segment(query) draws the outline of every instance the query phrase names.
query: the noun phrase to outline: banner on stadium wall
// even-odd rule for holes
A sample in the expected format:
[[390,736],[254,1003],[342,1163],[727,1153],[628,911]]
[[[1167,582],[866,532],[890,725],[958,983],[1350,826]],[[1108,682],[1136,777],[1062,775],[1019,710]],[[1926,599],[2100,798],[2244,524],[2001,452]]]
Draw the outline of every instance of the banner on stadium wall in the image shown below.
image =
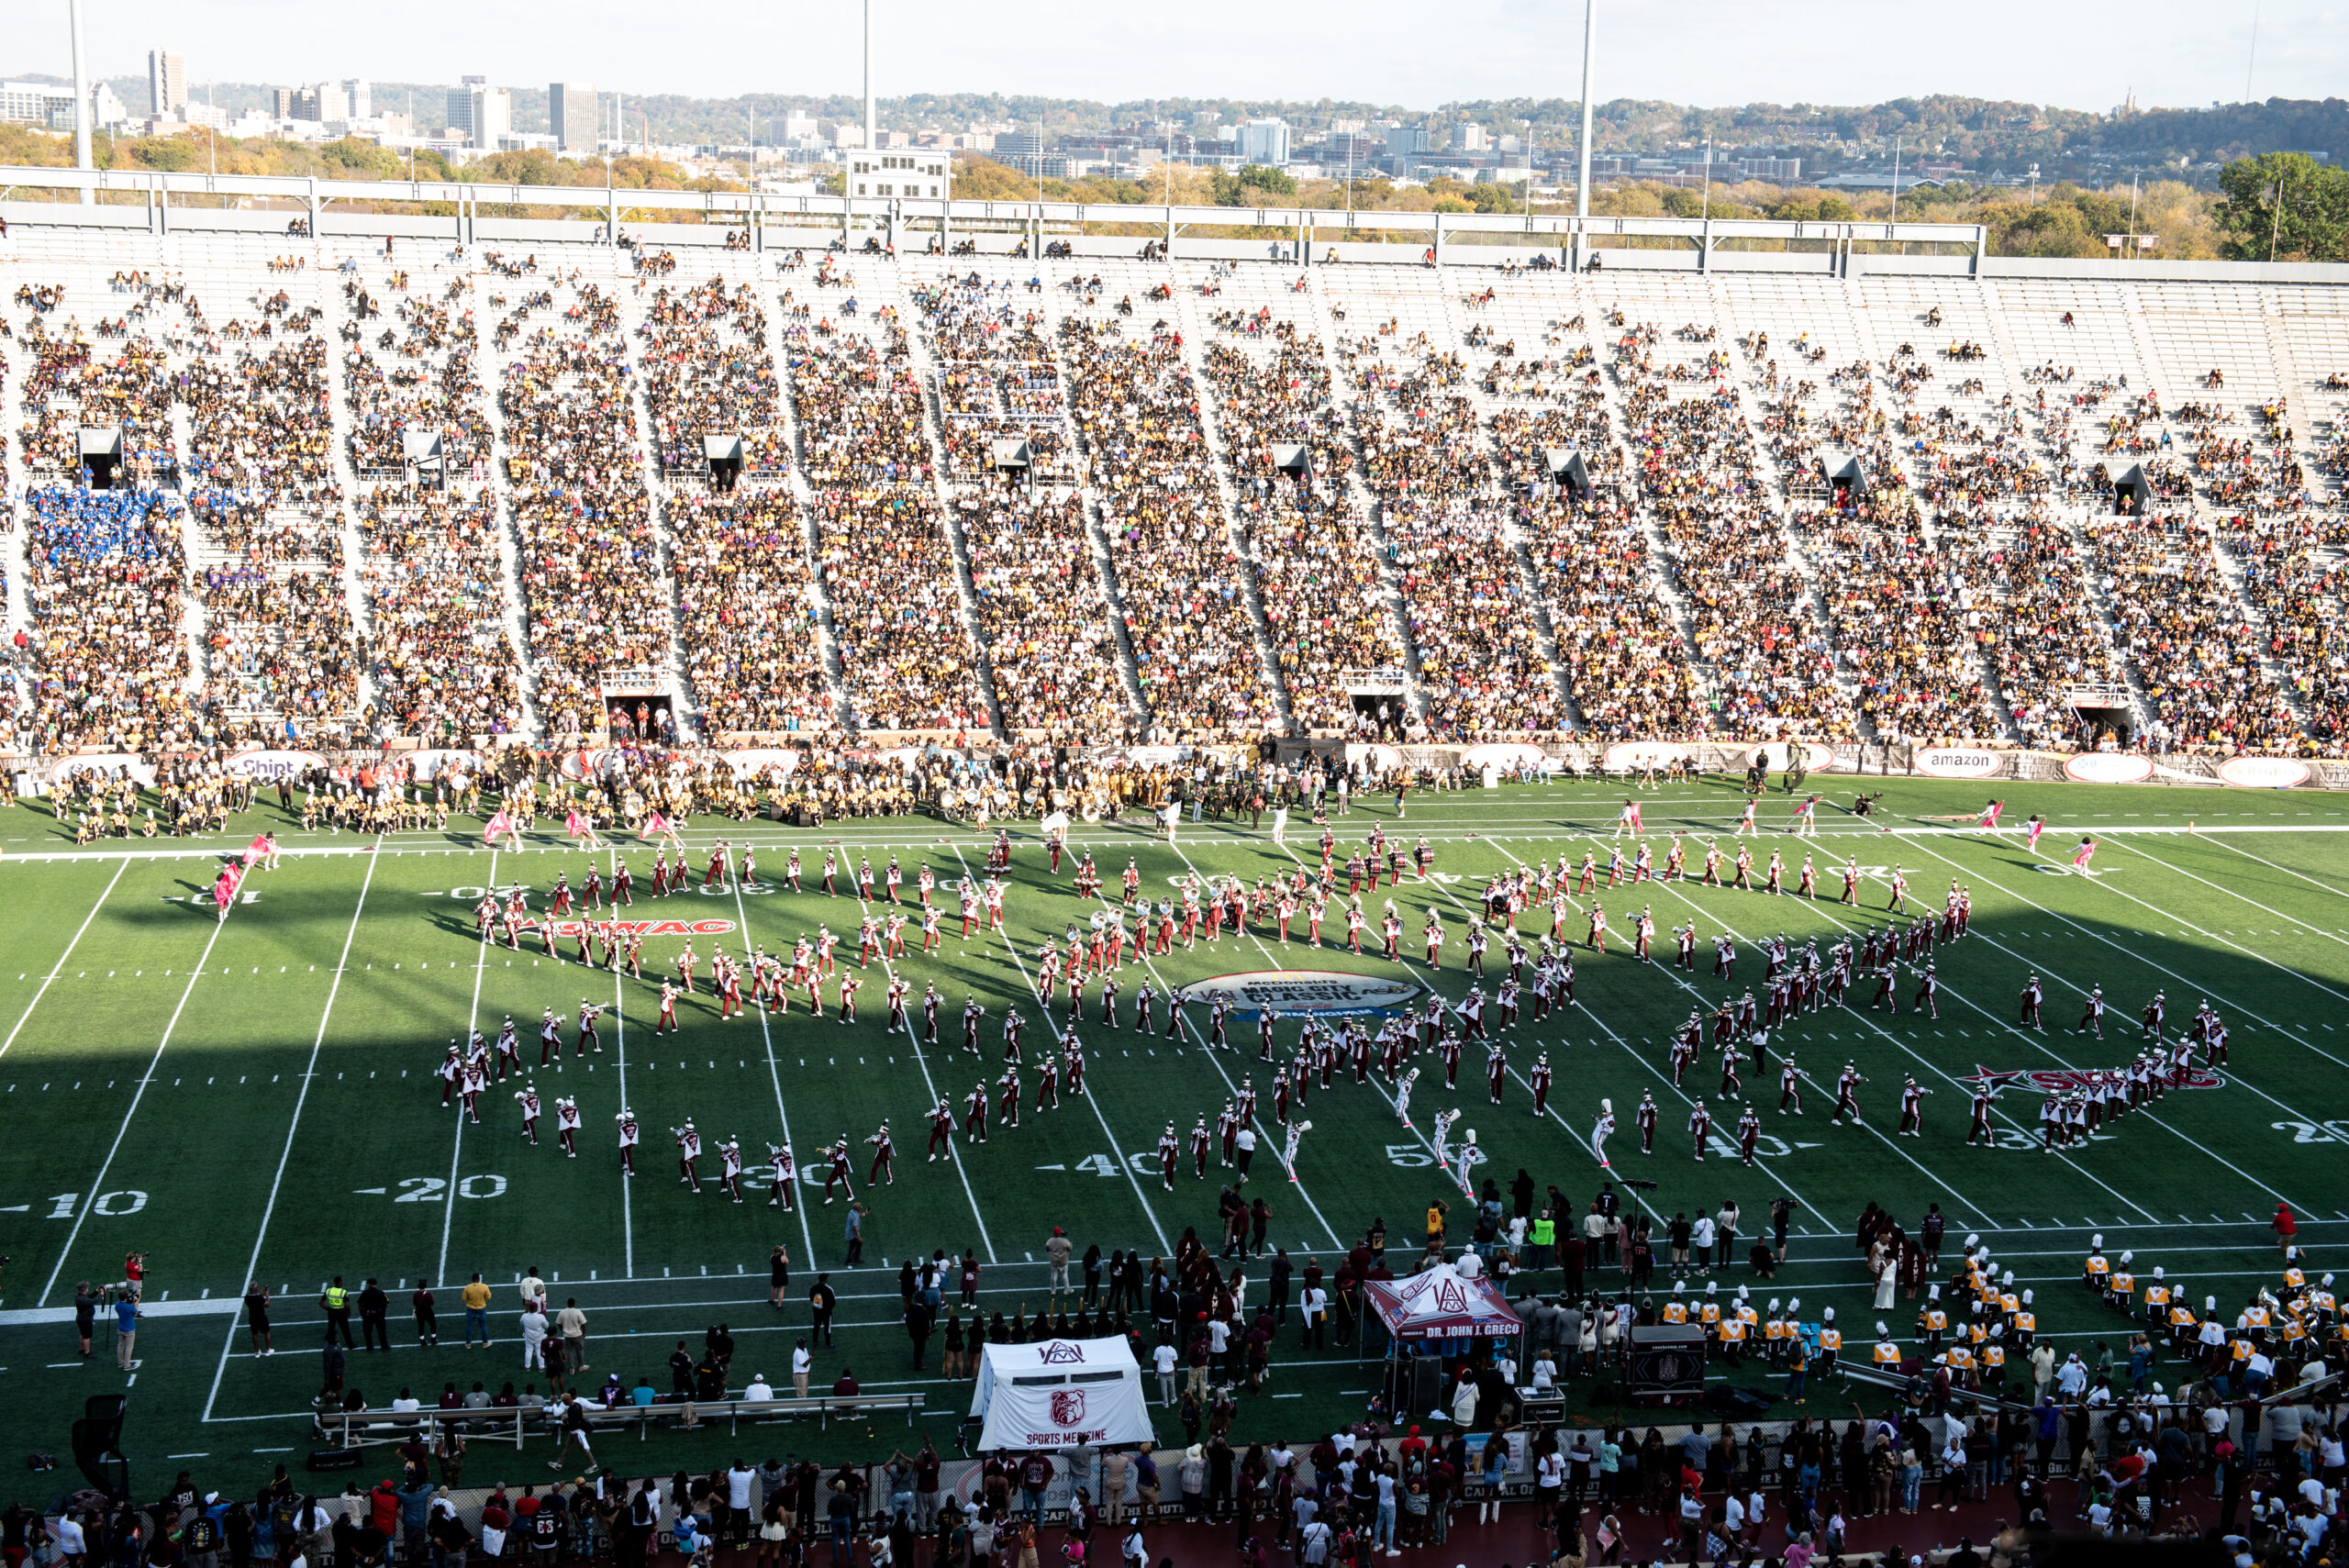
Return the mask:
[[275,784],[294,779],[313,769],[325,766],[324,760],[318,753],[306,751],[253,749],[232,755],[225,764],[226,772],[234,776],[250,778],[262,784]]
[[1694,744],[1663,740],[1642,740],[1621,742],[1609,746],[1603,755],[1603,766],[1612,770],[1634,770],[1652,766],[1662,767],[1696,753],[1698,748]]
[[2154,763],[2150,757],[2139,753],[2089,752],[2072,756],[2063,764],[2065,776],[2076,782],[2105,784],[2132,784],[2144,781],[2154,773]]
[[40,776],[50,789],[87,774],[96,774],[109,778],[128,777],[143,788],[152,787],[157,780],[152,764],[131,753],[111,752],[53,759],[46,765]]
[[1948,747],[1944,748],[1920,748],[1913,754],[1916,772],[1936,778],[1955,779],[1989,779],[2004,773],[2008,765],[2008,754],[1978,748]]
[[801,760],[801,752],[792,749],[766,747],[747,749],[722,754],[723,761],[738,779],[762,773],[770,768],[780,768],[786,775],[796,770]]
[[2249,788],[2288,789],[2306,783],[2310,776],[2310,770],[2306,763],[2288,758],[2247,755],[2230,758],[2218,767],[2218,777],[2230,784]]
[[1487,768],[1508,770],[1521,767],[1542,769],[1548,765],[1548,755],[1538,746],[1523,743],[1486,743],[1468,749],[1462,756],[1462,765],[1469,770],[1480,772]]
[[484,764],[479,753],[470,749],[447,748],[443,749],[424,749],[399,755],[395,760],[407,763],[412,768],[412,776],[417,783],[429,784],[447,773],[468,776],[483,772]]
[[1346,747],[1346,759],[1349,764],[1360,762],[1370,772],[1386,772],[1401,767],[1404,760],[1401,752],[1392,746],[1382,743],[1349,743]]
[[558,764],[558,770],[564,778],[573,782],[583,782],[599,773],[607,752],[601,748],[590,749],[574,746],[562,753]]
[[1764,759],[1765,767],[1772,771],[1782,771],[1789,767],[1789,758],[1795,754],[1791,749],[1799,745],[1801,764],[1808,771],[1821,771],[1833,768],[1835,757],[1831,748],[1819,743],[1773,740],[1742,749],[1742,756],[1749,764],[1757,755]]

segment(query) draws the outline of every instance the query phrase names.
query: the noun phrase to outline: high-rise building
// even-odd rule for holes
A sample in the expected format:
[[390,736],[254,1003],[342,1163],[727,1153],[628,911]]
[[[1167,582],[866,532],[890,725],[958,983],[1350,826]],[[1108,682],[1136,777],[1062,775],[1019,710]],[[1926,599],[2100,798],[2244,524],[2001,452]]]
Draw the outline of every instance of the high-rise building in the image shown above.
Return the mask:
[[1425,128],[1419,126],[1397,126],[1387,129],[1385,134],[1385,151],[1391,156],[1403,156],[1428,151],[1428,139]]
[[1486,131],[1480,124],[1466,122],[1453,128],[1453,150],[1464,152],[1481,152],[1488,150],[1490,145]]
[[153,117],[167,118],[177,115],[188,102],[186,72],[184,55],[174,51],[150,50],[149,58],[150,113]]
[[1234,137],[1239,156],[1248,163],[1277,167],[1290,161],[1290,128],[1284,120],[1277,117],[1250,119],[1236,129]]
[[270,93],[272,117],[281,120],[293,118],[293,102],[296,90],[285,88],[271,88]]
[[471,140],[473,130],[473,94],[474,89],[486,84],[486,76],[469,74],[461,76],[459,85],[449,89],[446,105],[446,122],[451,137]]
[[549,128],[560,152],[592,151],[596,148],[600,120],[600,102],[594,87],[584,83],[551,83],[549,89]]
[[340,84],[343,98],[347,119],[363,119],[372,117],[372,100],[370,84],[366,79],[344,79]]
[[292,94],[289,117],[298,120],[319,123],[345,123],[353,117],[344,86],[328,81],[296,90]]
[[510,97],[506,88],[487,86],[485,76],[469,75],[461,79],[462,84],[451,90],[448,99],[448,123],[451,136],[463,138],[469,146],[495,151],[511,128]]

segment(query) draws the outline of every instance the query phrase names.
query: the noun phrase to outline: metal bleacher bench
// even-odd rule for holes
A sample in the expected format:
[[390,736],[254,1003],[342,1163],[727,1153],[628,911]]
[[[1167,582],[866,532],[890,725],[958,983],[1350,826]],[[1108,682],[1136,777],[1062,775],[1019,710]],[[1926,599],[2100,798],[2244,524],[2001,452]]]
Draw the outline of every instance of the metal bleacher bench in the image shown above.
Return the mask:
[[[641,1407],[629,1403],[608,1409],[591,1403],[586,1407],[591,1431],[635,1427],[641,1441],[654,1425],[686,1430],[724,1421],[731,1435],[744,1423],[768,1422],[815,1415],[823,1428],[834,1415],[845,1418],[903,1410],[910,1427],[924,1408],[925,1395],[915,1393],[796,1397],[657,1402]],[[556,1406],[539,1407],[496,1407],[454,1410],[327,1412],[316,1417],[317,1431],[334,1446],[346,1448],[399,1443],[417,1436],[429,1443],[451,1427],[469,1440],[514,1443],[518,1449],[533,1431],[550,1438],[559,1432]]]

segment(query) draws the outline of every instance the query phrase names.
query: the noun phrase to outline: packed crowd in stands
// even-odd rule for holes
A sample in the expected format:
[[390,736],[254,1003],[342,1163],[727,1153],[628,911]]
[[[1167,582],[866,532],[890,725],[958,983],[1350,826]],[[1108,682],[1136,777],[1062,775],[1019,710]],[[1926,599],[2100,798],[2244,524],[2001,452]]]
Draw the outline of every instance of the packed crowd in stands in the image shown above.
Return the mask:
[[558,320],[520,337],[532,309],[553,309],[558,289],[536,293],[500,322],[517,329],[500,395],[516,528],[521,550],[520,578],[539,721],[550,734],[581,733],[604,728],[601,674],[610,669],[663,668],[671,652],[673,606],[660,569],[636,422],[633,370],[627,359],[618,301],[598,284],[573,280],[558,287],[571,296]]
[[1274,724],[1275,706],[1256,643],[1244,571],[1221,510],[1212,455],[1200,419],[1198,389],[1187,367],[1179,333],[1155,325],[1145,341],[1128,340],[1121,319],[1071,317],[1063,320],[1061,343],[1092,486],[1097,498],[1130,644],[1150,716],[1170,739],[1186,734],[1261,734]]
[[386,319],[381,299],[354,278],[343,285],[351,315],[345,325],[343,363],[351,421],[350,459],[362,473],[404,470],[406,434],[440,435],[449,473],[484,480],[491,442],[481,377],[479,337],[471,296],[475,285],[466,277],[453,278],[437,299],[411,291],[408,275],[395,272],[384,287],[397,297]]
[[355,509],[363,552],[358,573],[371,624],[369,669],[383,730],[443,744],[463,743],[460,738],[515,734],[524,728],[519,661],[507,630],[496,511],[488,498],[384,485],[362,497]]
[[1793,514],[1794,529],[1818,582],[1838,655],[1857,682],[1857,706],[1883,737],[1995,738],[2001,728],[1974,661],[1960,597],[1962,589],[1943,552],[1928,539],[1911,497],[1903,490],[1887,490],[1867,503],[1829,508],[1799,507]]
[[956,481],[983,481],[997,472],[1000,458],[1024,454],[1028,479],[1063,484],[1074,478],[1074,452],[1057,364],[1041,332],[1045,317],[1038,308],[1016,301],[1011,282],[989,283],[974,274],[916,286],[908,291],[937,371],[937,390],[947,473]]
[[1511,542],[1503,533],[1506,505],[1493,488],[1492,462],[1475,406],[1456,390],[1465,373],[1457,358],[1414,342],[1419,365],[1406,375],[1376,357],[1377,339],[1341,344],[1341,355],[1356,392],[1349,412],[1366,482],[1379,503],[1379,519],[1418,659],[1430,735],[1442,740],[1523,739],[1566,730],[1556,680],[1541,649],[1539,630]]
[[[224,312],[173,274],[122,272],[86,330],[61,284],[18,288],[0,374],[22,400],[8,459],[35,486],[26,564],[32,732],[50,747],[279,721],[318,734],[373,697],[375,733],[453,736],[601,728],[607,673],[682,668],[691,709],[709,734],[1006,725],[1057,735],[1244,736],[1281,727],[1282,696],[1297,732],[1361,729],[1352,674],[1407,680],[1406,734],[1454,741],[1546,734],[1972,738],[2087,744],[2075,688],[2133,689],[2155,745],[2349,751],[2349,687],[2337,670],[2347,439],[2285,395],[2237,395],[2201,374],[2184,403],[2110,367],[2003,369],[1965,336],[1874,351],[1697,320],[1670,332],[1604,307],[1603,353],[1577,315],[1534,328],[1476,289],[1458,344],[1405,328],[1344,334],[1323,351],[1309,290],[1230,264],[1213,269],[1205,346],[1079,274],[1055,332],[1039,285],[963,271],[906,277],[911,321],[860,295],[847,258],[794,257],[774,293],[644,267],[627,318],[610,284],[499,257],[482,276],[343,267],[339,311],[300,303],[272,276]],[[788,391],[807,489],[647,484],[704,473],[703,437],[740,435],[749,476],[785,476]],[[119,479],[185,483],[184,497],[71,493],[86,426],[123,431]],[[494,423],[503,428],[525,658],[515,666],[500,507],[486,484]],[[450,466],[385,488],[415,429],[441,435]],[[499,415],[484,406],[477,303],[492,330]],[[328,358],[339,358],[351,427],[335,450]],[[59,639],[86,589],[98,635],[73,648]],[[1821,466],[1858,460],[1853,488]],[[826,608],[841,676],[827,673]]]
[[1330,396],[1331,376],[1314,337],[1279,321],[1264,336],[1275,343],[1271,350],[1218,341],[1206,351],[1205,369],[1238,492],[1243,539],[1250,544],[1258,592],[1296,724],[1324,733],[1347,733],[1358,724],[1345,680],[1349,671],[1401,671],[1406,662],[1395,604],[1379,559],[1374,527],[1347,482],[1354,456],[1345,443],[1343,419]]
[[789,491],[777,487],[743,488],[726,495],[674,493],[663,506],[672,568],[676,578],[685,671],[706,734],[824,729],[834,723],[836,706],[823,666],[802,517]]
[[1014,731],[1041,728],[1056,736],[1108,738],[1131,728],[1131,707],[1121,680],[1118,645],[1080,495],[1072,491],[1021,492],[1014,487],[958,495],[955,505],[968,553],[980,636],[987,653],[1004,724]]
[[2299,721],[2261,663],[2262,642],[2220,571],[2208,535],[2145,520],[2117,519],[2089,524],[2085,532],[2091,565],[2156,720],[2182,745],[2288,750],[2299,731]]
[[650,404],[654,459],[663,473],[705,472],[705,437],[740,437],[744,474],[780,476],[790,463],[764,314],[753,289],[745,283],[729,296],[719,278],[689,289],[657,287],[636,332]]
[[86,746],[150,752],[189,740],[197,731],[183,688],[190,669],[183,611],[184,508],[170,492],[122,490],[100,492],[41,486],[28,493],[27,584],[34,742],[44,752],[68,751]]
[[1712,674],[1712,725],[1728,736],[1746,740],[1787,728],[1812,740],[1842,740],[1857,733],[1851,706],[1836,684],[1828,638],[1809,601],[1760,473],[1754,442],[1733,386],[1720,376],[1695,396],[1674,396],[1674,379],[1654,368],[1655,328],[1627,329],[1616,345],[1615,370],[1623,385],[1630,445],[1648,508],[1664,536],[1664,558],[1687,610],[1694,647]]

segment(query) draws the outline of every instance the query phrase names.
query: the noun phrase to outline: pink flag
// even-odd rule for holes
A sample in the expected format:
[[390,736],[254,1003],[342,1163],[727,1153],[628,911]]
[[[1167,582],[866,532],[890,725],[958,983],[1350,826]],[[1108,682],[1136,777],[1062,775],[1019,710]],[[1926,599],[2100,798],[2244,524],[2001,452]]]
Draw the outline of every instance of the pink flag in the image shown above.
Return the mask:
[[575,808],[568,812],[566,821],[566,831],[568,835],[576,838],[593,836],[593,828],[589,821]]
[[249,866],[266,857],[270,851],[270,841],[267,833],[255,837],[243,853],[243,863]]
[[238,888],[239,877],[239,868],[232,865],[223,870],[213,889],[213,894],[217,906],[226,906],[233,901]]
[[513,835],[515,830],[512,821],[507,811],[501,807],[487,823],[484,832],[485,843],[494,845],[501,835]]
[[648,815],[640,833],[644,839],[649,840],[671,834],[674,830],[668,820],[662,813],[655,811]]

